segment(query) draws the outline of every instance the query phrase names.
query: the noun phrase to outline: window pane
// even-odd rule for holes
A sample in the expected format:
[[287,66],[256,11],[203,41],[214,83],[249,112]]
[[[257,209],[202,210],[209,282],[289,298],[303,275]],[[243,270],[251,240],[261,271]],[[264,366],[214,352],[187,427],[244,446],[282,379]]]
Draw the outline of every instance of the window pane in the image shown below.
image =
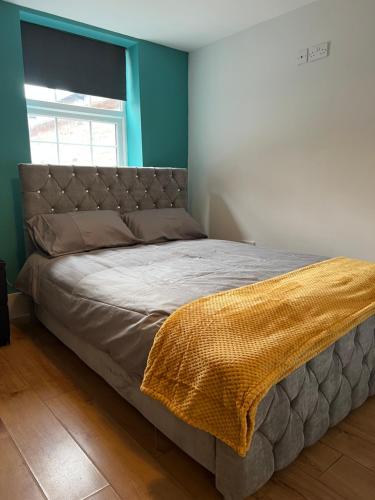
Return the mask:
[[56,126],[54,117],[29,115],[28,117],[29,129],[30,140],[33,141],[56,142]]
[[56,91],[56,102],[63,104],[75,105],[82,106],[89,106],[90,104],[90,96],[82,94],[70,92],[71,91],[57,90]]
[[93,147],[93,164],[100,166],[117,166],[117,155],[116,148],[106,147]]
[[44,87],[32,85],[25,84],[25,95],[27,99],[39,100],[43,101],[54,102],[55,100],[55,90]]
[[82,94],[59,89],[50,89],[46,87],[25,84],[25,94],[27,99],[51,102],[56,102],[62,104],[66,104],[80,106],[85,106],[91,108],[96,108],[108,110],[121,111],[123,107],[123,102],[119,100]]
[[90,144],[90,130],[89,121],[60,118],[57,120],[58,124],[58,130],[59,142],[63,143],[86,144]]
[[90,96],[90,107],[103,109],[112,110],[116,110],[121,111],[123,102],[119,100],[112,99],[94,96]]
[[30,144],[31,148],[31,152],[32,162],[38,164],[58,164],[57,145],[52,143],[45,143],[31,142]]
[[91,155],[90,146],[69,145],[59,144],[60,160],[60,164],[73,165],[84,165],[91,166]]
[[75,105],[79,106],[83,106],[91,108],[96,108],[110,110],[116,110],[121,111],[122,107],[122,101],[106,98],[93,96],[61,90],[56,90],[56,102],[63,104]]
[[102,122],[92,122],[92,143],[95,145],[116,146],[116,124],[112,123]]

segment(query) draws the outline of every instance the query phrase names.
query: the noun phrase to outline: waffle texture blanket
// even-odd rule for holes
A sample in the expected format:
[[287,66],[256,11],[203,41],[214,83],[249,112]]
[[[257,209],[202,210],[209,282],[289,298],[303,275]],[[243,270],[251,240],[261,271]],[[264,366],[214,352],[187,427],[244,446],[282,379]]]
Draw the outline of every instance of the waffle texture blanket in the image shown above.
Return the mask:
[[232,448],[241,456],[245,456],[250,444],[259,403],[271,387],[303,364],[317,355],[354,327],[375,313],[375,264],[342,257],[314,264],[262,282],[200,298],[178,309],[164,323],[156,335],[149,357],[141,389],[146,394],[161,402],[173,413],[189,424],[212,434]]

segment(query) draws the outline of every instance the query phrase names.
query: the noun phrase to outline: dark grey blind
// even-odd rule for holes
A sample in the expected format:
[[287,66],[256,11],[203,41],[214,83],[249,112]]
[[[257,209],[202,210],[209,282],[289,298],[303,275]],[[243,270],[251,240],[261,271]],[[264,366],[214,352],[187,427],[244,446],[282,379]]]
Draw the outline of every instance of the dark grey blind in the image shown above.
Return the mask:
[[25,77],[26,83],[90,95],[122,100],[126,100],[125,49],[122,47],[98,41],[84,37],[22,21],[21,27]]

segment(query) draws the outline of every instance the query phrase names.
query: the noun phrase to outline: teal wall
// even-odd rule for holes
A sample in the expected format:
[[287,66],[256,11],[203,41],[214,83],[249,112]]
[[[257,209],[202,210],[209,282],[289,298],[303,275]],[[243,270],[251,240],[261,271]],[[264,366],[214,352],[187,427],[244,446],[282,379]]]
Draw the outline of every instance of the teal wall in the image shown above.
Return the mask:
[[188,147],[188,101],[187,97],[188,91],[188,55],[172,49],[142,41],[139,45],[140,59],[140,69],[142,133],[143,147],[143,160],[145,165],[176,166],[185,167],[187,163]]
[[16,165],[20,162],[30,161],[26,106],[24,97],[22,52],[18,9],[9,4],[0,1],[0,141],[0,258],[6,261],[9,279],[13,281],[18,270],[24,259],[24,252],[21,205]]
[[122,35],[4,2],[0,0],[0,203],[0,258],[6,261],[9,280],[13,282],[20,267],[24,261],[24,251],[21,206],[16,165],[21,162],[29,162],[30,158],[26,106],[23,87],[24,83],[21,39],[20,32],[20,19],[121,45],[127,48],[127,98],[126,111],[128,154],[128,164],[138,166],[172,166],[187,167],[188,135],[188,53]]

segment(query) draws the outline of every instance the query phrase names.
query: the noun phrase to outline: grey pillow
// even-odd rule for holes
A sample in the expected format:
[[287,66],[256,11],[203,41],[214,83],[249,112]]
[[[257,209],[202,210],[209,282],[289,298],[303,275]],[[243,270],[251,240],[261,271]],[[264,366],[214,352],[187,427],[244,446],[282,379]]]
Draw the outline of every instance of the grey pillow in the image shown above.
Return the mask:
[[144,243],[154,243],[173,240],[187,240],[208,237],[202,230],[199,224],[182,208],[167,208],[165,209],[157,209],[143,210],[127,213],[123,216],[125,222],[133,233],[137,237]]
[[90,211],[74,212],[58,214],[50,214],[36,215],[27,221],[28,230],[31,238],[36,246],[49,255],[54,257],[67,254],[76,253],[97,249],[132,245],[139,242],[122,220],[118,212],[107,210]]

